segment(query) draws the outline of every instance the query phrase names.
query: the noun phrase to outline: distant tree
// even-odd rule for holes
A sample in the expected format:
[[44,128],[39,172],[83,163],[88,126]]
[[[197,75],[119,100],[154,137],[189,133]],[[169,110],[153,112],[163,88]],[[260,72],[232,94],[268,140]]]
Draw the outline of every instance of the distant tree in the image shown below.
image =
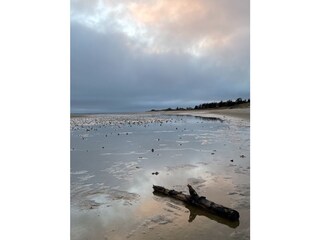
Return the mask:
[[228,100],[225,105],[228,106],[233,106],[234,104],[235,103],[231,100]]
[[[225,101],[215,102],[207,103],[203,103],[195,106],[193,109],[197,110],[198,109],[209,109],[213,108],[228,107],[234,106],[238,104],[241,104],[246,102],[250,102],[250,99],[246,100],[241,98],[237,98],[235,101],[228,99],[230,100]],[[187,108],[188,110],[191,108]]]
[[243,102],[242,98],[238,98],[236,101],[236,103],[243,103]]

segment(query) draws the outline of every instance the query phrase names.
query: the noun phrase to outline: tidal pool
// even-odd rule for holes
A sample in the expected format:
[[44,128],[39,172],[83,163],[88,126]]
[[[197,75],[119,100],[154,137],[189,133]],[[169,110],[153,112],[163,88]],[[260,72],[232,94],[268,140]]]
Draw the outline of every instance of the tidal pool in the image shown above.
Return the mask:
[[[174,116],[143,114],[125,114],[113,115],[100,115],[78,116],[71,119],[71,239],[232,239],[250,239],[250,123],[245,121],[232,121],[217,119],[206,119],[188,116]],[[159,185],[187,193],[187,184],[191,184],[199,194],[216,203],[236,209],[240,214],[240,221],[236,223],[225,220],[170,198],[154,195],[152,185]],[[156,172],[160,174],[151,174]]]

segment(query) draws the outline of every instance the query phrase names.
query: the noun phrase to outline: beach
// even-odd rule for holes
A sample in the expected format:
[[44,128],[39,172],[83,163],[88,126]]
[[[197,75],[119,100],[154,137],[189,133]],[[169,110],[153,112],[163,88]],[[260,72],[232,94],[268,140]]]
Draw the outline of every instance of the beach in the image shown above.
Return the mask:
[[240,107],[236,108],[232,108],[216,109],[196,110],[187,110],[183,111],[179,110],[169,111],[159,111],[158,114],[179,115],[185,115],[202,117],[211,118],[216,118],[229,119],[237,121],[238,120],[242,120],[248,122],[250,122],[250,107]]
[[[211,239],[249,239],[250,235],[250,124],[249,110],[226,109],[218,111],[214,110],[181,111],[127,114],[106,114],[75,116],[71,119],[71,239]],[[231,222],[173,199],[153,194],[152,185],[158,185],[188,193],[187,184],[192,185],[199,194],[214,202],[240,211],[240,222]]]

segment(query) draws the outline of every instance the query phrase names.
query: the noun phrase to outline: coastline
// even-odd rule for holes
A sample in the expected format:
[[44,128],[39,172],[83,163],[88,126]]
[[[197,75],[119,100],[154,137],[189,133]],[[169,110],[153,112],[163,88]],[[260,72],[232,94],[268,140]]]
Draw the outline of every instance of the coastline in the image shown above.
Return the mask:
[[169,111],[158,111],[157,113],[161,114],[170,115],[175,115],[194,116],[206,118],[220,118],[224,120],[239,120],[244,121],[250,123],[250,107],[245,107],[247,108],[235,108],[217,109],[197,110],[189,110],[185,111],[181,110]]
[[[250,124],[250,107],[245,107],[227,108],[211,109],[191,110],[187,110],[157,111],[153,112],[151,111],[145,112],[123,113],[109,113],[107,114],[123,115],[121,114],[130,115],[142,114],[149,115],[169,115],[192,116],[206,118],[218,118],[222,120],[229,120],[239,122],[239,121],[248,123]],[[89,113],[78,113],[76,114],[71,114],[69,119],[76,118],[89,117],[99,115],[105,115],[108,113],[100,113],[96,114],[92,113],[88,114]]]

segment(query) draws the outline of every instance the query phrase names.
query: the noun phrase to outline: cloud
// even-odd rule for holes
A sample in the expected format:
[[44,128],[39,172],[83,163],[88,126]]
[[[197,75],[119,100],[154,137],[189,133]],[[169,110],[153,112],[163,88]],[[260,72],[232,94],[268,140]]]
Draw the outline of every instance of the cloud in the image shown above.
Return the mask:
[[249,97],[249,67],[250,61],[249,52],[249,1],[225,0],[176,0],[130,1],[126,0],[112,1],[77,1],[73,0],[71,18],[71,99],[72,111],[116,111],[145,110],[159,107],[192,106],[202,101],[207,101],[241,97]]
[[77,20],[94,28],[107,31],[111,28],[124,33],[138,42],[142,42],[147,50],[152,52],[177,51],[186,51],[190,53],[203,52],[209,49],[214,49],[228,47],[239,34],[249,33],[249,0],[153,0],[149,1],[133,0],[120,0],[114,1],[108,0],[102,1],[74,0],[72,6],[75,9],[72,15],[74,20]]
[[129,9],[133,17],[134,21],[144,26],[149,34],[153,37],[155,44],[164,47],[171,49],[192,49],[197,50],[226,47],[235,36],[243,31],[248,31],[249,9],[244,10],[243,6],[248,5],[247,1],[209,0],[159,0],[154,2],[141,2],[130,5]]

